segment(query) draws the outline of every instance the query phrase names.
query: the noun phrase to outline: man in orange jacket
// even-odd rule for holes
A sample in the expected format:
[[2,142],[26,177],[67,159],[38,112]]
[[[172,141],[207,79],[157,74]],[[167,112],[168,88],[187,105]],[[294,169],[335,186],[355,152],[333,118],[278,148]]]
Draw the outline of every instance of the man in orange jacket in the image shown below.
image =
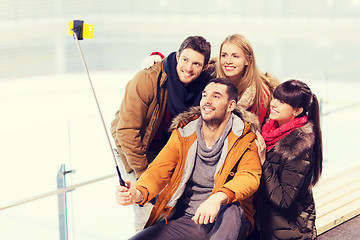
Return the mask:
[[194,108],[177,116],[172,125],[174,129],[168,142],[148,168],[134,185],[127,181],[127,187],[117,186],[116,197],[118,203],[122,205],[143,204],[149,201],[160,193],[146,225],[146,229],[136,235],[131,239],[245,239],[253,225],[253,196],[259,185],[261,174],[261,167],[255,142],[256,117],[242,109],[236,107],[237,97],[237,89],[230,80],[219,78],[210,81],[202,93],[200,108]]

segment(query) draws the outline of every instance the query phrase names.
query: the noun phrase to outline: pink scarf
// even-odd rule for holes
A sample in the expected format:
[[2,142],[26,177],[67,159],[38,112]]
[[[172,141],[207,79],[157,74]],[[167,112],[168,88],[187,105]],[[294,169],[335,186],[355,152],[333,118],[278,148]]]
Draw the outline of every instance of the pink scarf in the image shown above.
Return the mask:
[[308,121],[308,118],[306,114],[305,116],[298,118],[293,119],[293,120],[286,123],[279,127],[278,123],[274,120],[271,119],[266,123],[263,126],[261,134],[265,141],[267,148],[266,146],[267,151],[274,147],[279,140],[290,133],[294,130],[305,125]]

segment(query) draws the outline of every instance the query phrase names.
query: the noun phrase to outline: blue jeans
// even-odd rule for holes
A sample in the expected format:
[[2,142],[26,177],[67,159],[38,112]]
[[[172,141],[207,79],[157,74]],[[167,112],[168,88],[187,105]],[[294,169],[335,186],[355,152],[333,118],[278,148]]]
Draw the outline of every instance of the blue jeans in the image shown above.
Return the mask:
[[205,225],[196,224],[191,219],[192,216],[185,214],[177,214],[169,220],[167,225],[164,220],[159,222],[140,232],[131,238],[131,240],[140,240],[144,239],[149,240],[178,240],[183,239],[190,240],[194,239],[199,240],[203,239],[218,240],[242,240],[246,238],[250,228],[250,224],[246,217],[244,212],[239,202],[222,206],[221,207],[214,223]]

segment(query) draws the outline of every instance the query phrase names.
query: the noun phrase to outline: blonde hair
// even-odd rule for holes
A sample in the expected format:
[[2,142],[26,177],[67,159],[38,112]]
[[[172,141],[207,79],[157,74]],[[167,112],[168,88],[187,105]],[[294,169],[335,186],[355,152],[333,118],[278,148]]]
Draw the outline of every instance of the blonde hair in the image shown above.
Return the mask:
[[260,110],[261,98],[263,98],[264,106],[267,110],[270,99],[269,95],[271,96],[273,88],[270,85],[270,81],[269,77],[265,74],[259,71],[256,62],[252,46],[247,38],[240,34],[234,34],[227,37],[222,43],[220,47],[219,55],[216,67],[216,77],[227,78],[220,64],[223,45],[226,43],[232,43],[238,46],[243,52],[248,63],[245,67],[244,73],[237,85],[238,90],[239,98],[243,95],[247,88],[252,85],[255,86],[255,96],[253,105],[254,111],[258,116]]

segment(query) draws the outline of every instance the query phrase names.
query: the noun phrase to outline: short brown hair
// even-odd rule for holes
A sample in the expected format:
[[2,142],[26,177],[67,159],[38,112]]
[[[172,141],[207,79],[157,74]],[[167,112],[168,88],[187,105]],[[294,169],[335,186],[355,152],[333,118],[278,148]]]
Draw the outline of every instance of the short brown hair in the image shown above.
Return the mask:
[[232,81],[226,78],[214,78],[209,81],[207,85],[211,83],[215,83],[222,84],[227,86],[227,90],[226,92],[228,95],[228,99],[231,100],[235,100],[236,103],[238,100],[238,90],[235,85]]
[[187,48],[190,48],[198,52],[204,56],[204,66],[208,64],[210,58],[211,52],[211,44],[208,42],[207,42],[205,38],[201,36],[189,36],[183,41],[178,51],[179,56],[183,50]]

